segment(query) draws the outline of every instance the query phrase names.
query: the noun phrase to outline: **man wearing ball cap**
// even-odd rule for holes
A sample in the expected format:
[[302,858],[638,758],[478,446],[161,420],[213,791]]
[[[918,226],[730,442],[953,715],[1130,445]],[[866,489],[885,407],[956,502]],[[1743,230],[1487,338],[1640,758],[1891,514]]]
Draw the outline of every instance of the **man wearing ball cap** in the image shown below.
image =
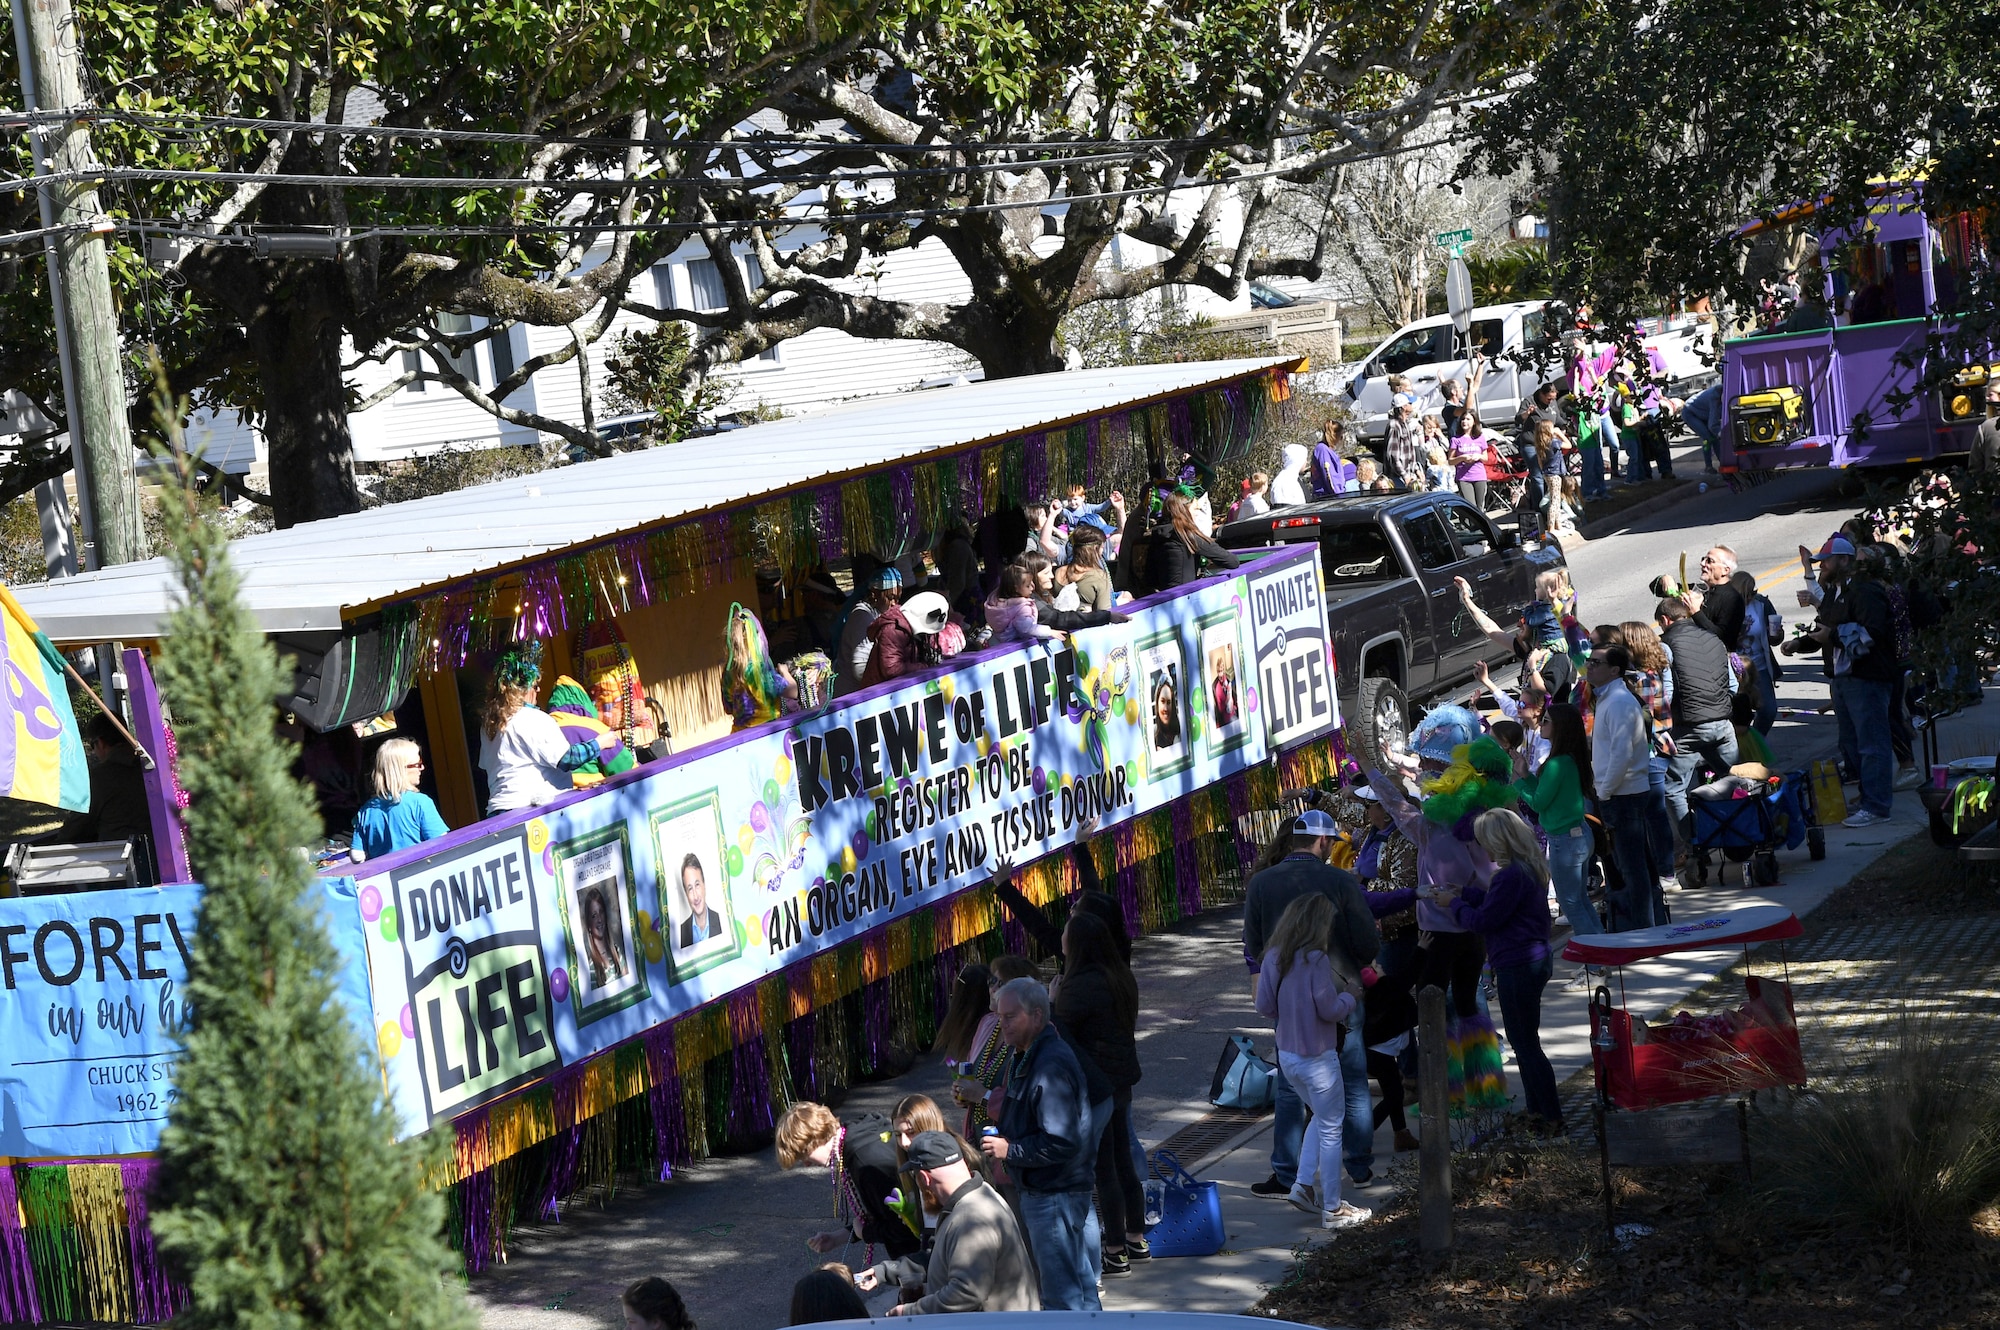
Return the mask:
[[1004,1199],[966,1164],[960,1143],[947,1132],[925,1131],[912,1136],[906,1163],[940,1217],[927,1263],[915,1255],[880,1263],[855,1274],[855,1286],[866,1293],[884,1284],[924,1289],[923,1297],[890,1309],[889,1315],[1040,1310],[1035,1273],[1018,1222]]
[[1408,393],[1398,393],[1393,398],[1385,451],[1388,474],[1397,485],[1412,492],[1420,492],[1426,488],[1422,452],[1422,427],[1417,418],[1415,397]]
[[1855,545],[1843,535],[1835,535],[1826,542],[1816,560],[1822,595],[1815,629],[1784,644],[1781,650],[1789,656],[1820,648],[1824,672],[1830,678],[1843,760],[1859,780],[1859,807],[1843,824],[1856,829],[1888,820],[1892,807],[1895,761],[1890,734],[1890,705],[1897,671],[1893,617],[1887,591],[1874,579],[1853,576]]
[[[1335,907],[1334,935],[1329,939],[1328,958],[1336,974],[1355,977],[1378,956],[1381,938],[1359,883],[1352,874],[1328,863],[1339,829],[1333,818],[1321,808],[1307,807],[1289,823],[1290,852],[1283,860],[1254,874],[1248,885],[1244,909],[1244,952],[1254,989],[1268,943],[1288,905],[1298,897],[1313,890],[1330,897]],[[1358,1184],[1373,1176],[1373,1114],[1366,1069],[1366,1049],[1358,1021],[1342,1043],[1340,1060],[1347,1107],[1342,1143],[1347,1171]],[[1306,1122],[1305,1104],[1279,1071],[1273,1132],[1272,1177],[1251,1187],[1258,1196],[1285,1197],[1297,1179]]]

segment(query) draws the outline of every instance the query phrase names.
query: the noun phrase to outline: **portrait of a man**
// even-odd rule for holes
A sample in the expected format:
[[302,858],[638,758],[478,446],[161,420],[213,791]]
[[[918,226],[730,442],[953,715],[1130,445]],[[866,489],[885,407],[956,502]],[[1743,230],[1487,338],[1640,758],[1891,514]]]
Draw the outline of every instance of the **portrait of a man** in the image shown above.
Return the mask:
[[683,857],[679,872],[682,893],[688,912],[679,929],[678,950],[686,951],[722,933],[723,924],[721,915],[708,905],[706,876],[699,855],[690,851]]

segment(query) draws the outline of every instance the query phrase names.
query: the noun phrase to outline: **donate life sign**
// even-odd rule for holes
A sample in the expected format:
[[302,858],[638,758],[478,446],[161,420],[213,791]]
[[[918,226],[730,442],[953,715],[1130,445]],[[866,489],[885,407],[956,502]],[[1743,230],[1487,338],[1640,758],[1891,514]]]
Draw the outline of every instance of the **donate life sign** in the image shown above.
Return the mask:
[[1303,568],[1315,591],[1283,620],[1298,634],[1317,597],[1316,550],[1286,550],[1243,574],[1180,589],[1118,624],[956,659],[935,675],[893,682],[627,774],[539,809],[514,813],[374,864],[357,875],[357,902],[367,933],[373,1016],[391,1094],[409,1130],[419,1130],[535,1081],[824,950],[989,880],[997,860],[1029,861],[1267,760],[1264,686],[1252,665],[1250,577]]
[[1256,676],[1263,703],[1268,742],[1272,750],[1288,750],[1337,730],[1341,724],[1335,685],[1335,665],[1325,608],[1324,583],[1316,544],[1301,551],[1310,556],[1291,563],[1263,563],[1247,577]]
[[[1314,548],[1270,554],[1233,576],[1178,589],[1113,624],[1047,643],[1001,647],[630,772],[541,808],[508,813],[323,882],[330,930],[342,954],[340,997],[380,1060],[406,1134],[426,1130],[874,928],[988,881],[997,859],[1036,859],[1267,760],[1273,734],[1300,736],[1327,717],[1306,643],[1327,641]],[[154,1149],[171,1099],[175,1033],[189,1018],[183,991],[200,887],[178,887],[0,901],[0,1154],[31,1158],[136,1154]],[[1260,586],[1271,613],[1263,623],[1254,607]]]

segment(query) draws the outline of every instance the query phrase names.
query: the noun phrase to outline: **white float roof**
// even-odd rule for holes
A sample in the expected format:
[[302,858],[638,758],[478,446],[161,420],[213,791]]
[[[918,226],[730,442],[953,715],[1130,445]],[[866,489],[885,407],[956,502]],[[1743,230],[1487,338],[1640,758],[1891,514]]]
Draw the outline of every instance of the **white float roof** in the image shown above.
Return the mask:
[[[933,453],[1001,440],[1226,383],[1298,359],[1277,357],[1082,370],[988,381],[866,399],[803,415],[245,537],[230,546],[245,602],[259,626],[272,633],[336,630],[362,612],[468,578],[497,574],[554,554]],[[18,600],[52,639],[64,644],[153,639],[175,604],[176,586],[164,558],[153,558],[67,579],[15,588]]]

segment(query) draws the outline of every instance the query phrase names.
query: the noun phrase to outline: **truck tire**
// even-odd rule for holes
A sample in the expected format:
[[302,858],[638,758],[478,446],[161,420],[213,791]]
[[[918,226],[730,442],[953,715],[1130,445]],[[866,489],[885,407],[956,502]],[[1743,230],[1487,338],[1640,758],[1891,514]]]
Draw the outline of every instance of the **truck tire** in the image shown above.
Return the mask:
[[1371,676],[1362,680],[1358,691],[1356,713],[1347,726],[1348,736],[1355,755],[1366,769],[1389,770],[1387,752],[1407,750],[1409,729],[1407,701],[1395,682],[1387,677]]

